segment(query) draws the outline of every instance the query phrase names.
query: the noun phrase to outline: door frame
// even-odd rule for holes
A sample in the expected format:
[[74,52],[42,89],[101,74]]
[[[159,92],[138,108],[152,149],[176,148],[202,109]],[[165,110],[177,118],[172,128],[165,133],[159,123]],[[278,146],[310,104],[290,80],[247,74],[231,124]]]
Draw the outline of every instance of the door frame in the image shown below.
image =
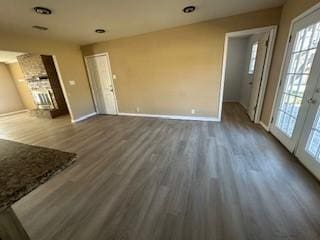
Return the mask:
[[58,60],[56,56],[48,54],[48,55],[52,56],[53,60],[55,66],[59,81],[61,87],[66,103],[71,119],[71,122],[75,121],[74,120],[74,114],[73,114],[69,99],[68,97],[69,97],[67,92],[66,89],[65,84],[62,78],[61,73],[59,66]]
[[265,27],[249,29],[240,31],[230,32],[226,33],[225,38],[224,45],[224,49],[222,69],[222,74],[220,83],[219,104],[218,117],[219,121],[221,121],[223,102],[224,87],[226,75],[227,56],[228,52],[228,48],[229,38],[235,37],[239,37],[249,35],[262,33],[269,32],[269,46],[266,55],[265,66],[261,82],[261,86],[259,91],[259,95],[257,103],[257,107],[255,116],[254,123],[259,123],[261,124],[260,120],[262,111],[262,107],[266,89],[267,83],[269,76],[271,64],[276,37],[278,27],[275,25]]
[[94,90],[92,86],[93,86],[91,76],[90,76],[88,64],[87,59],[91,57],[106,56],[107,60],[108,69],[110,72],[111,80],[114,96],[116,108],[116,115],[120,114],[119,113],[117,98],[117,92],[114,84],[112,71],[111,67],[110,60],[108,52],[106,52],[102,53],[96,54],[84,56],[84,58],[86,69],[87,74],[89,81],[90,89],[91,93],[94,103],[95,110],[97,111],[96,102],[96,98]]
[[267,127],[269,131],[271,129],[271,125],[273,122],[276,113],[275,111],[277,100],[278,95],[280,88],[281,82],[283,78],[284,70],[287,59],[287,55],[289,50],[290,44],[290,40],[292,33],[294,24],[305,17],[314,12],[320,9],[320,3],[317,3],[312,7],[308,9],[293,19],[292,20],[290,24],[289,33],[287,37],[287,39],[284,53],[282,57],[282,61],[278,81],[275,93],[275,97],[272,106],[272,108]]

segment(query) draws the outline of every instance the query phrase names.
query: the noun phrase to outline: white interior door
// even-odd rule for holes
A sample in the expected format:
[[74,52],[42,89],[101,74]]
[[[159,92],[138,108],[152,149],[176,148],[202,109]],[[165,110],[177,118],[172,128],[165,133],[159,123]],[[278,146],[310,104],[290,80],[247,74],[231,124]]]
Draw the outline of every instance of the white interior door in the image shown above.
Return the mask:
[[262,80],[263,75],[265,67],[266,57],[267,52],[268,48],[268,44],[267,44],[269,37],[269,32],[265,33],[263,33],[259,38],[258,43],[258,47],[257,52],[253,77],[249,103],[248,108],[248,114],[251,120],[254,121],[256,112],[258,99]]
[[92,56],[86,57],[86,62],[93,95],[97,112],[97,113],[102,114],[113,114],[113,115],[117,114],[117,105],[115,96],[111,70],[108,55],[104,54],[102,55]]
[[320,27],[319,23],[320,19],[320,11],[316,11],[295,23],[292,29],[291,40],[289,44],[285,63],[276,104],[271,128],[271,132],[292,152],[296,146],[302,130],[309,108],[315,90],[319,73],[319,55],[318,46],[320,35]]

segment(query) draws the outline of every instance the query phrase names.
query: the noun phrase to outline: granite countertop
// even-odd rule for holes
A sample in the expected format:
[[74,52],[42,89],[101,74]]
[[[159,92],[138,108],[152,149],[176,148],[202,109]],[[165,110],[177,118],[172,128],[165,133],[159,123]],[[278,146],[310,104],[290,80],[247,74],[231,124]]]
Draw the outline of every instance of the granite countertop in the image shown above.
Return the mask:
[[30,145],[15,142],[6,140],[0,139],[0,211],[1,211],[9,207],[15,202],[48,180],[54,175],[72,164],[75,160],[76,154]]

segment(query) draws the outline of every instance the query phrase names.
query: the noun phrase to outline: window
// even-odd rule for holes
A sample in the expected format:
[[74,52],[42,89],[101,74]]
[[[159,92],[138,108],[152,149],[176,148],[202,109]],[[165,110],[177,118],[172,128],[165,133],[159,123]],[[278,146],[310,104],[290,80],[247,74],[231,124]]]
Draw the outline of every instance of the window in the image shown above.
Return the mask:
[[249,67],[248,74],[253,74],[255,69],[256,58],[257,54],[258,46],[258,42],[255,42],[252,46],[250,61]]
[[[319,23],[311,25],[299,31],[295,38],[294,46],[292,51],[288,69],[285,78],[284,88],[278,111],[276,125],[279,130],[286,135],[291,138],[293,134],[298,115],[302,102],[304,94],[310,74],[312,65],[320,38],[320,21]],[[312,131],[312,138],[309,139],[308,152],[314,154],[313,156],[316,156],[316,143],[320,138],[320,127],[317,122]]]
[[320,108],[318,108],[318,109],[315,120],[312,127],[311,132],[308,139],[305,150],[313,157],[318,161],[320,161],[320,152],[319,154],[320,146]]

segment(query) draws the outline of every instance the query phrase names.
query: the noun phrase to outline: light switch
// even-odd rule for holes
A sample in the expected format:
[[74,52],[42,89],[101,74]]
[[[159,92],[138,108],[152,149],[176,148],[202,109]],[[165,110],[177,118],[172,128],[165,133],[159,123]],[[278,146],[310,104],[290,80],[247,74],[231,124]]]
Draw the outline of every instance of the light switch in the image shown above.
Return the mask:
[[114,80],[118,77],[114,74],[112,75]]
[[76,85],[76,82],[74,81],[69,81],[69,85],[74,86],[72,85]]

